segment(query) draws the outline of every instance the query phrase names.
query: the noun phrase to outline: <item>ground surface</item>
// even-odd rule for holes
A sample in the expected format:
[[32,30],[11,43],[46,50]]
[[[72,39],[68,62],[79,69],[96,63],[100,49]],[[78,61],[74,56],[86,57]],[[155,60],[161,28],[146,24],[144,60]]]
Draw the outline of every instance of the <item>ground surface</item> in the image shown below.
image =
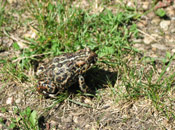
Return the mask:
[[[127,0],[121,1],[115,0],[101,1],[95,0],[91,2],[84,0],[80,1],[62,2],[58,3],[54,1],[46,2],[29,1],[25,2],[16,0],[10,0],[6,3],[1,1],[1,9],[0,24],[1,28],[0,37],[0,99],[0,129],[44,129],[48,130],[53,129],[88,129],[110,129],[126,129],[130,130],[141,129],[175,129],[175,119],[174,114],[175,105],[174,77],[175,27],[175,5],[174,1],[158,1],[154,3],[148,0],[140,0],[135,3]],[[81,93],[75,85],[56,99],[46,99],[36,92],[37,80],[35,76],[37,66],[42,60],[46,60],[64,52],[72,52],[84,47],[88,46],[96,52],[99,56],[98,62],[87,74],[86,82],[92,91],[87,94]],[[167,15],[161,16],[155,13],[159,9],[163,9]],[[125,12],[122,18],[116,13]],[[107,8],[110,12],[104,13]],[[124,17],[129,17],[126,19],[122,19]],[[6,8],[2,8],[4,4]],[[57,4],[59,6],[52,6]]]

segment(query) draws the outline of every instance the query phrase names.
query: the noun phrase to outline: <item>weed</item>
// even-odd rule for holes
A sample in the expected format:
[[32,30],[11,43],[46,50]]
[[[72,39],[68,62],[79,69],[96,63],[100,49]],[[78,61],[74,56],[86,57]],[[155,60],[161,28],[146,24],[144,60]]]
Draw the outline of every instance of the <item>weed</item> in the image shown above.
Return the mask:
[[19,115],[18,114],[20,115],[14,118],[11,118],[11,123],[9,127],[9,128],[13,129],[14,128],[26,129],[31,130],[31,129],[36,130],[40,129],[38,128],[37,113],[34,109],[33,112],[30,107],[25,108],[27,109],[21,110],[19,108],[15,108],[14,110],[14,114],[15,114]]

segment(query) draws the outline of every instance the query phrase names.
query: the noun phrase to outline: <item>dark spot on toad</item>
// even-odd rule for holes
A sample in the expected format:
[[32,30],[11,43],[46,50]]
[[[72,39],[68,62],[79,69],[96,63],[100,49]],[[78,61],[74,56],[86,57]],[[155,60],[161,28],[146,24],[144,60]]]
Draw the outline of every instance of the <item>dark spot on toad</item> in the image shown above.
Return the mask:
[[65,69],[63,68],[59,69],[58,68],[58,72],[57,70],[56,75],[59,75],[65,71]]
[[67,74],[64,74],[62,77],[62,81],[63,81],[67,78]]
[[66,63],[67,67],[69,67],[74,64],[72,63],[74,62],[70,61],[68,63],[67,61],[67,65]]
[[40,69],[38,70],[43,70],[45,68],[42,66],[38,68]]
[[63,64],[62,63],[58,63],[57,66],[58,67],[62,67]]
[[59,62],[59,58],[54,58],[53,63],[55,63]]
[[62,81],[60,76],[59,75],[56,79],[56,82],[61,82]]

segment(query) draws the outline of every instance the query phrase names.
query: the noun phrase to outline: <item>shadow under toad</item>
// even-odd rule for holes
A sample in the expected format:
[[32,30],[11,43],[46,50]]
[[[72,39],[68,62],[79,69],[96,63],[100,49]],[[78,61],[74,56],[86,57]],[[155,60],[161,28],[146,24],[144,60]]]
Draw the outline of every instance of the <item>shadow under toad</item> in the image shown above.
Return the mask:
[[[97,68],[92,68],[86,72],[85,79],[86,85],[88,86],[88,90],[87,93],[92,94],[94,95],[98,89],[104,88],[106,88],[104,87],[108,85],[109,82],[113,87],[117,79],[117,72],[115,72],[105,71],[104,69],[100,69],[96,67]],[[68,92],[73,94],[75,94],[79,91],[81,91],[79,87],[78,83],[75,84],[69,88],[68,87]]]

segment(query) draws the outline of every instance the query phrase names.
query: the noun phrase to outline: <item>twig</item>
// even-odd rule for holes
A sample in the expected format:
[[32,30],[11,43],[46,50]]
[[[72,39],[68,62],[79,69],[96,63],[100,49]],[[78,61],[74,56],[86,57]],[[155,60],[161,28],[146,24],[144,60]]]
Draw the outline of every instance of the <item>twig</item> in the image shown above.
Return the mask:
[[93,107],[91,106],[90,105],[79,102],[69,99],[68,100],[73,103],[84,107],[91,108]]
[[152,36],[146,33],[139,29],[138,30],[139,32],[149,37],[156,42],[160,43],[158,42],[160,41],[158,41]]

